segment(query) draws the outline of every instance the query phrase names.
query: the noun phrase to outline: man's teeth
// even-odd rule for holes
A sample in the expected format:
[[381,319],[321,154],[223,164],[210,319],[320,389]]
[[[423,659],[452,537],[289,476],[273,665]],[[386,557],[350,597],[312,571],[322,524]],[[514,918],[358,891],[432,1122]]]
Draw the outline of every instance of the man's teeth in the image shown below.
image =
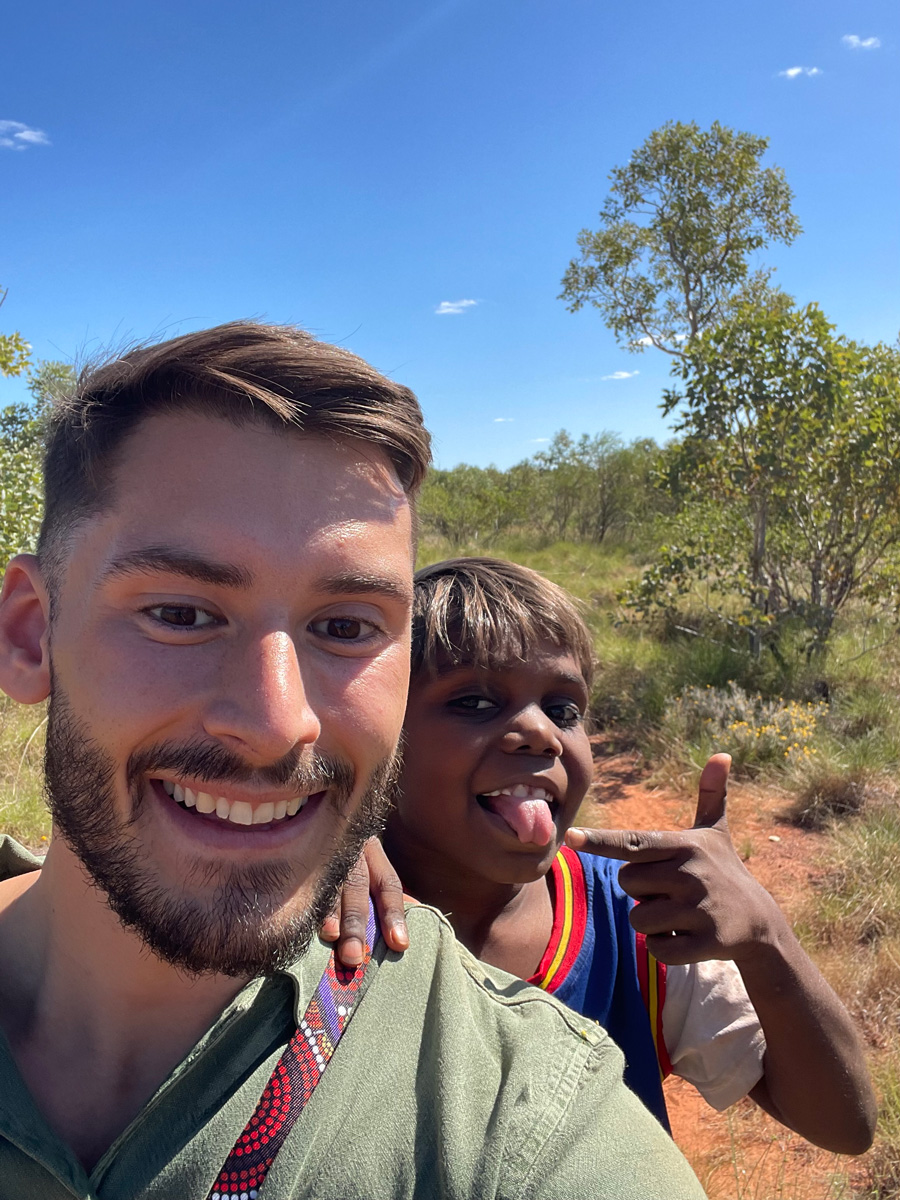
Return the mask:
[[200,791],[196,791],[168,780],[162,780],[163,788],[176,802],[205,814],[215,813],[220,819],[239,825],[266,824],[296,815],[308,800],[309,796],[295,796],[290,799],[262,803],[255,808],[247,801],[230,801],[223,797]]
[[532,787],[521,783],[514,786],[483,793],[487,797],[506,795],[516,798],[526,798],[537,799],[552,802],[555,797],[548,791],[541,787]]

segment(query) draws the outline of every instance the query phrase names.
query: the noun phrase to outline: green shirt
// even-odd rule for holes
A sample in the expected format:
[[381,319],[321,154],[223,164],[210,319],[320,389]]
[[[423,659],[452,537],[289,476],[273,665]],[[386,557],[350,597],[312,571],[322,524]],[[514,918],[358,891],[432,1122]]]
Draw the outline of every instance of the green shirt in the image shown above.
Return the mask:
[[[475,960],[456,940],[442,916],[424,906],[409,910],[410,949],[400,957],[380,946],[368,969],[373,975],[336,1053],[272,1167],[259,1200],[531,1200],[697,1200],[704,1194],[675,1145],[622,1082],[622,1055],[602,1030],[560,1005],[545,993]],[[0,1200],[203,1200],[257,1103],[276,1062],[302,1015],[328,959],[329,947],[317,942],[288,972],[246,986],[89,1173],[47,1126],[21,1079],[4,1038],[0,1038]],[[36,868],[38,862],[8,839],[0,839],[0,878]]]

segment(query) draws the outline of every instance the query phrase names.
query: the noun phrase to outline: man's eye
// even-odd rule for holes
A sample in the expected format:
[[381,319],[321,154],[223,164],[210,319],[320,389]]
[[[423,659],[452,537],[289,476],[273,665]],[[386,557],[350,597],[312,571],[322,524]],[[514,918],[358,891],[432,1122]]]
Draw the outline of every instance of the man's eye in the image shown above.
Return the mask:
[[212,614],[200,608],[190,605],[170,604],[155,606],[147,610],[157,621],[171,627],[193,629],[202,629],[217,623],[218,619]]
[[312,623],[310,627],[313,631],[330,639],[352,643],[366,641],[376,633],[375,625],[360,618],[346,617],[332,617]]
[[497,707],[495,702],[486,697],[478,695],[470,695],[457,698],[451,701],[449,707],[468,712],[483,712],[493,709]]
[[569,702],[548,705],[545,710],[550,719],[561,728],[566,728],[574,726],[583,719],[583,715],[579,707],[575,703]]

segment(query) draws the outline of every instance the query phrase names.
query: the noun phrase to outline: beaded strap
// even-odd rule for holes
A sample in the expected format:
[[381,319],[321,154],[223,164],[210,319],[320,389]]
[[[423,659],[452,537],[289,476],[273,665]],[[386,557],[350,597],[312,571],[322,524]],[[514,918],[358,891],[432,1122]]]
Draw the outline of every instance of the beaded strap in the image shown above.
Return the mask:
[[362,981],[379,933],[370,901],[363,960],[354,970],[346,969],[336,964],[333,952],[297,1030],[280,1057],[253,1114],[230,1153],[209,1194],[208,1200],[255,1200],[279,1151],[322,1076],[352,1015]]

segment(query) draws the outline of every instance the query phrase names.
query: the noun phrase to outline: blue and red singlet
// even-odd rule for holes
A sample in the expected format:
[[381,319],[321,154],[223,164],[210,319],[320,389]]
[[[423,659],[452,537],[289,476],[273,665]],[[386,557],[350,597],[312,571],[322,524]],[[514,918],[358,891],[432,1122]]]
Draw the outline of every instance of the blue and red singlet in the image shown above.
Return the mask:
[[635,933],[628,919],[634,902],[618,885],[619,862],[562,847],[547,877],[553,903],[554,919],[550,941],[535,975],[528,982],[545,989],[571,1008],[602,1025],[622,1049],[626,1059],[625,1081],[668,1130],[669,1126],[661,1080],[672,1071],[662,1034],[662,1014],[665,997],[665,967],[648,952],[643,934]]

